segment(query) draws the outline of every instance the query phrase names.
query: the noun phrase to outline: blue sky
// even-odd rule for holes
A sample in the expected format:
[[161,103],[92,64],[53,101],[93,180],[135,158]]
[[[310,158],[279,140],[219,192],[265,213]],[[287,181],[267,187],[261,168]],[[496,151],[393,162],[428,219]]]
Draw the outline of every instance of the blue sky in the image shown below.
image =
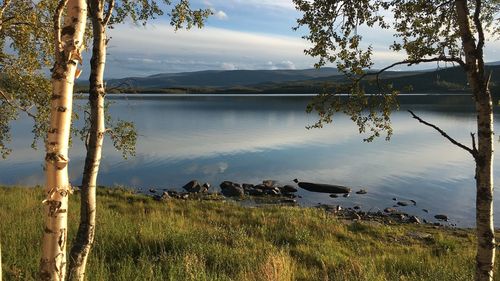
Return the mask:
[[[309,45],[301,37],[306,31],[293,31],[292,28],[300,14],[295,10],[291,0],[192,0],[193,6],[197,8],[209,7],[215,12],[202,30],[194,29],[187,31],[183,30],[175,32],[169,25],[168,15],[150,22],[146,27],[124,24],[117,26],[109,32],[111,39],[109,44],[107,66],[107,79],[131,76],[144,76],[167,72],[184,72],[213,69],[218,70],[249,69],[300,69],[313,67],[315,60],[303,54],[303,50]],[[392,53],[386,48],[393,40],[390,30],[375,30],[366,33],[364,39],[375,47],[375,59],[376,67],[381,67],[402,58],[401,55]],[[487,50],[487,61],[500,60],[500,45],[498,41],[493,43]],[[84,71],[81,79],[86,79],[88,71]],[[426,68],[431,68],[436,66],[427,64]]]

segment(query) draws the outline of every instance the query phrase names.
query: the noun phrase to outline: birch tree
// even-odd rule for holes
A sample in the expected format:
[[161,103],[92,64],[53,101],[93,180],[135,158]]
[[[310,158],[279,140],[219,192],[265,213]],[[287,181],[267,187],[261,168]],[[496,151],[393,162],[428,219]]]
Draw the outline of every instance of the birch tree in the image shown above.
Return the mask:
[[[44,232],[42,244],[42,254],[40,268],[40,280],[65,280],[66,274],[66,256],[68,199],[71,189],[68,177],[68,151],[72,113],[73,91],[74,82],[80,71],[76,66],[82,61],[81,54],[83,47],[83,36],[85,31],[87,16],[87,4],[85,0],[61,0],[58,4],[53,20],[54,36],[55,61],[52,70],[52,91],[50,111],[50,127],[47,134],[45,163],[46,177],[44,208]],[[61,23],[65,11],[64,22]]]
[[[40,71],[42,67],[47,66],[50,62],[46,55],[51,49],[48,38],[50,28],[47,19],[53,6],[51,2],[45,1],[34,2],[26,0],[5,0],[0,3],[0,42],[1,46],[0,55],[0,117],[0,158],[6,158],[11,152],[7,144],[10,139],[10,126],[9,122],[18,118],[20,112],[24,112],[35,121],[33,126],[34,140],[32,146],[36,147],[37,140],[44,137],[44,131],[47,126],[48,114],[47,106],[49,102],[48,96],[49,88],[49,82]],[[2,278],[2,262],[0,249],[0,281]]]
[[[84,133],[88,127],[88,132],[85,139],[87,151],[82,179],[81,194],[81,211],[79,228],[70,253],[70,261],[69,276],[70,280],[84,280],[88,256],[94,241],[96,221],[96,194],[97,178],[101,159],[104,135],[109,132],[115,146],[125,154],[132,151],[136,140],[136,134],[132,123],[120,120],[114,128],[106,128],[105,96],[106,92],[104,79],[107,45],[108,40],[106,33],[109,24],[114,25],[122,22],[128,19],[135,23],[145,24],[148,20],[164,14],[156,2],[144,0],[135,2],[108,0],[89,0],[90,18],[92,23],[93,39],[89,95],[90,112],[87,126],[83,131]],[[189,29],[194,25],[202,28],[203,20],[212,12],[208,10],[192,10],[188,1],[183,0],[174,6],[171,13],[171,23],[177,29],[182,28],[184,23]],[[171,4],[168,0],[165,4]]]
[[[471,145],[466,145],[457,141],[437,126],[424,120],[410,111],[411,115],[421,123],[435,129],[453,144],[461,148],[471,155],[476,165],[475,175],[476,183],[476,226],[477,246],[475,279],[479,281],[493,280],[495,252],[495,241],[493,223],[493,106],[489,83],[491,74],[486,71],[484,60],[484,49],[488,37],[493,38],[500,34],[500,4],[498,0],[376,0],[346,1],[308,0],[293,0],[297,10],[303,13],[295,30],[305,25],[310,33],[303,37],[312,43],[312,47],[304,52],[319,59],[316,67],[320,67],[327,63],[336,63],[337,67],[346,75],[350,82],[338,88],[338,92],[349,93],[349,97],[344,100],[334,94],[328,93],[321,94],[310,103],[308,111],[316,111],[320,118],[312,127],[321,127],[326,123],[331,123],[336,112],[345,112],[359,127],[361,132],[369,131],[370,135],[366,140],[371,140],[385,132],[389,138],[392,132],[390,124],[390,111],[396,107],[396,91],[389,85],[382,85],[378,78],[381,73],[396,66],[435,62],[448,63],[461,67],[466,74],[477,116],[477,133],[471,133]],[[390,50],[404,55],[405,59],[378,70],[370,70],[373,66],[372,58],[374,54],[372,46],[364,44],[359,30],[369,30],[375,28],[392,30],[395,38],[394,44],[390,46]],[[377,93],[365,93],[363,85],[367,79],[379,85]],[[389,21],[383,17],[388,14],[393,18]]]

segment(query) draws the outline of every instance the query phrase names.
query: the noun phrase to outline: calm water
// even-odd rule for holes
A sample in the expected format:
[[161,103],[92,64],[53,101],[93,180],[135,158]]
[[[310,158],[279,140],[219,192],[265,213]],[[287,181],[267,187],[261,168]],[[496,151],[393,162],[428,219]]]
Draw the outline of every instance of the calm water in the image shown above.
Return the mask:
[[[464,151],[449,143],[433,130],[417,123],[405,110],[393,114],[394,135],[390,142],[380,139],[372,143],[364,143],[355,126],[349,119],[339,116],[334,126],[328,126],[323,129],[306,130],[305,126],[315,121],[315,115],[306,115],[304,109],[309,97],[177,97],[115,99],[111,109],[113,116],[135,121],[140,134],[136,157],[125,160],[106,142],[99,183],[103,185],[121,185],[146,189],[179,187],[193,179],[218,185],[223,180],[258,183],[265,179],[276,179],[286,184],[295,178],[305,181],[328,183],[352,186],[356,190],[364,187],[369,193],[365,195],[352,194],[350,198],[331,198],[326,194],[317,194],[301,190],[300,202],[305,205],[315,205],[319,203],[340,204],[346,207],[358,205],[367,210],[383,209],[394,205],[392,198],[417,200],[417,207],[403,207],[405,211],[427,218],[439,213],[448,214],[453,222],[461,226],[472,226],[474,222],[475,187],[473,178],[474,168],[472,158]],[[30,120],[24,119],[14,123],[12,147],[15,151],[8,160],[0,160],[0,184],[30,185],[43,183],[42,163],[44,152],[30,149],[31,135]],[[458,105],[405,105],[427,120],[439,125],[455,138],[465,143],[470,144],[469,133],[475,131],[475,118],[471,109]],[[84,154],[82,143],[76,139],[71,152],[70,173],[73,184],[79,186]],[[500,172],[495,168],[495,181],[500,182]],[[429,214],[423,213],[422,208],[430,210]],[[500,125],[496,115],[496,127]]]

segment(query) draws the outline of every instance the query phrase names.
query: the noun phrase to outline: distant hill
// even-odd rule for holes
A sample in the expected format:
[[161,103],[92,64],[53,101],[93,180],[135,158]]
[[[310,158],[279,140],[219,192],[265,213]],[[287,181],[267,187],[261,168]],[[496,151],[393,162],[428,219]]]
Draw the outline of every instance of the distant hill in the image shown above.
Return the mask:
[[132,77],[120,79],[114,79],[107,82],[108,86],[115,87],[121,85],[127,85],[134,88],[161,88],[184,87],[227,87],[252,85],[267,82],[282,82],[302,80],[338,75],[340,73],[334,68],[323,68],[321,69],[289,70],[247,70],[215,71],[217,70],[177,73],[166,73],[143,77]]
[[[293,94],[318,93],[327,90],[331,91],[341,84],[346,83],[346,78],[336,68],[323,68],[321,69],[289,70],[247,70],[219,71],[215,70],[194,72],[174,73],[166,73],[143,77],[131,77],[120,79],[114,79],[107,81],[107,87],[113,92],[140,93],[253,93],[268,94],[272,93]],[[462,69],[458,67],[452,67],[430,71],[386,71],[380,77],[381,84],[392,84],[395,88],[407,93],[463,93],[469,91],[466,76]],[[491,88],[494,95],[500,96],[500,62],[493,62],[487,65],[487,71],[492,71]],[[376,91],[376,84],[368,80],[364,85],[367,92]],[[88,84],[78,84],[79,91],[84,91],[88,90]],[[410,85],[412,91],[405,91]]]

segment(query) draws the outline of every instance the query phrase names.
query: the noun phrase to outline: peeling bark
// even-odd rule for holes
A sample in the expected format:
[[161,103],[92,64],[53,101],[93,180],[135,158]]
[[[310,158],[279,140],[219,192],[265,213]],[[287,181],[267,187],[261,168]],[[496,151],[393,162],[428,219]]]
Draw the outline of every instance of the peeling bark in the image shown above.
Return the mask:
[[69,280],[84,280],[87,260],[94,241],[96,218],[96,193],[97,179],[101,158],[103,141],[105,130],[104,100],[105,96],[104,79],[104,74],[106,55],[106,24],[103,20],[104,3],[100,0],[91,0],[89,3],[93,32],[93,46],[91,62],[90,87],[89,97],[90,107],[90,128],[87,146],[87,151],[83,175],[81,191],[81,211],[79,228],[72,248],[70,254]]
[[[67,3],[63,0],[59,5],[54,18],[55,63],[52,72],[53,93],[51,104],[50,129],[47,136],[45,166],[46,172],[46,179],[44,207],[44,230],[42,245],[42,254],[40,266],[39,280],[65,280],[66,272],[66,252],[68,196],[71,191],[68,175],[68,151],[72,110],[73,90],[77,63],[81,61],[81,52],[83,48],[83,39],[87,15],[87,5],[85,0],[68,0]],[[66,6],[66,13],[62,30],[73,30],[73,32],[61,32],[59,24],[64,6]]]
[[484,45],[481,41],[484,36],[479,18],[480,4],[481,1],[476,1],[476,13],[475,15],[479,41],[477,45],[470,24],[470,18],[468,6],[466,0],[456,0],[455,6],[460,33],[466,61],[465,67],[468,81],[472,89],[476,107],[477,119],[477,133],[478,137],[475,175],[476,181],[476,221],[477,243],[476,268],[476,281],[492,281],[493,279],[495,256],[495,244],[493,214],[493,193],[494,189],[493,180],[493,155],[494,149],[493,136],[494,132],[493,123],[493,110],[492,99],[488,84],[488,80],[484,75],[483,46]]

